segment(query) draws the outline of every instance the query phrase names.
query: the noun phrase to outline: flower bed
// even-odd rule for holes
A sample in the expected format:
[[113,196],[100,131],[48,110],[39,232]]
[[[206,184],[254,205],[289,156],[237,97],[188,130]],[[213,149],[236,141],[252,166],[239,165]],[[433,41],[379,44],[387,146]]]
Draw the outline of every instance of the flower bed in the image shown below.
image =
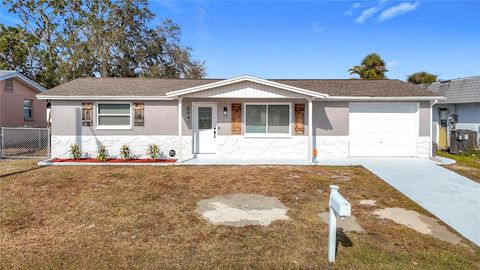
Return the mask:
[[98,161],[97,159],[93,158],[83,158],[79,159],[65,158],[56,158],[49,161],[52,162],[56,162],[60,163],[65,162],[72,162],[93,163],[174,163],[178,160],[174,159],[128,159],[128,160],[113,158],[108,158],[104,161]]

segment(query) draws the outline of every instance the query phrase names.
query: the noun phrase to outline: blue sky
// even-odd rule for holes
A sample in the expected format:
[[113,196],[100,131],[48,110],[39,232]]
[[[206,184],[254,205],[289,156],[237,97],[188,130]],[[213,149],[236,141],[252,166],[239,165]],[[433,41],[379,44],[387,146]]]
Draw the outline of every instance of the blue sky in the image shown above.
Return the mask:
[[[150,2],[150,7],[157,16],[157,22],[164,18],[170,18],[182,27],[182,43],[193,48],[195,58],[206,61],[208,77],[217,78],[227,78],[246,74],[267,78],[351,78],[347,70],[352,66],[358,64],[365,55],[371,52],[378,52],[388,64],[388,78],[404,79],[412,72],[425,70],[438,75],[444,79],[462,77],[480,74],[480,1],[321,1],[170,1],[156,0]],[[0,22],[10,24],[14,22],[12,15],[7,15],[3,7],[0,11]]]

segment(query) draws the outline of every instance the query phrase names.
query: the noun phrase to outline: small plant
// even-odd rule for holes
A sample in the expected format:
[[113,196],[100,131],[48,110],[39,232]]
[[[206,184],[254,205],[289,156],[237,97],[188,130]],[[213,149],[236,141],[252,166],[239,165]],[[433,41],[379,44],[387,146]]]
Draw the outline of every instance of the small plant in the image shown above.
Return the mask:
[[130,159],[130,151],[129,147],[125,144],[121,147],[120,151],[120,155],[122,159],[126,160]]
[[80,147],[76,144],[72,144],[71,146],[70,144],[70,151],[69,149],[70,154],[72,157],[72,158],[76,160],[76,159],[80,159],[82,154],[81,153]]
[[159,148],[157,144],[150,144],[148,150],[148,156],[152,159],[156,159],[158,157],[159,153]]
[[97,160],[101,162],[102,162],[106,161],[107,153],[105,146],[101,145],[98,147],[97,154]]

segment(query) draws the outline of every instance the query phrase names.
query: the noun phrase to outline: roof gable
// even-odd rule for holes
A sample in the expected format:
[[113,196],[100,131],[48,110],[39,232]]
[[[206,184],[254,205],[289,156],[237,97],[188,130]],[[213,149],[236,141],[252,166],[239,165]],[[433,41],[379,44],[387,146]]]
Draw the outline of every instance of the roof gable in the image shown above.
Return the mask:
[[285,84],[279,83],[274,81],[266,80],[250,76],[242,76],[234,78],[179,90],[166,93],[166,96],[171,97],[189,96],[194,97],[258,97],[267,98],[290,97],[305,97],[324,98],[329,95],[325,94]]
[[29,79],[25,76],[15,71],[7,70],[0,70],[0,81],[3,80],[12,79],[10,78],[15,78],[21,81],[32,88],[37,92],[40,93],[46,91],[46,89],[37,83]]

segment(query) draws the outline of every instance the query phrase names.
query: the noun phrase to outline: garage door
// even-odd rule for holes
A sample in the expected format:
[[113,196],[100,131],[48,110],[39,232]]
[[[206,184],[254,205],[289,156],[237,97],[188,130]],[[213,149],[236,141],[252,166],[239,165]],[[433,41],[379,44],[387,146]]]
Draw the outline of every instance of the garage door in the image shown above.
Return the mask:
[[418,117],[417,112],[418,108],[418,104],[414,103],[350,103],[349,124],[349,129],[350,139],[349,148],[350,156],[415,156],[415,148],[418,131]]

